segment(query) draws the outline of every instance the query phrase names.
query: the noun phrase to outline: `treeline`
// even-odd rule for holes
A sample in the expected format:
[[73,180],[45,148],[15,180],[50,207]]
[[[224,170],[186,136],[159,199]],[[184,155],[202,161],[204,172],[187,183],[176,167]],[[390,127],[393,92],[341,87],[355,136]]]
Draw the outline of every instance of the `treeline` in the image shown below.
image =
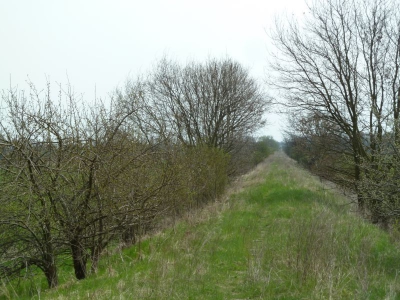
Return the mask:
[[219,60],[210,59],[204,63],[193,62],[183,66],[163,58],[145,77],[128,81],[125,86],[114,91],[108,103],[98,100],[91,105],[85,105],[82,99],[76,96],[70,87],[54,92],[50,84],[40,93],[32,83],[28,92],[14,89],[2,92],[0,116],[0,276],[7,279],[41,269],[50,287],[58,286],[58,267],[70,260],[77,279],[84,279],[89,272],[95,272],[101,253],[111,243],[133,244],[141,232],[152,229],[162,218],[178,216],[183,212],[206,203],[222,193],[230,177],[239,175],[261,161],[279,146],[269,137],[254,139],[251,134],[264,124],[263,117],[268,101],[261,88],[241,65],[229,59]]
[[381,224],[384,228],[397,224],[400,216],[400,199],[399,195],[400,173],[400,18],[398,1],[383,1],[361,0],[351,1],[330,0],[313,2],[308,12],[304,14],[304,21],[300,24],[296,21],[277,25],[274,40],[280,51],[279,56],[273,67],[280,74],[275,83],[285,92],[286,98],[285,104],[291,114],[285,147],[286,152],[320,175],[352,189],[357,195],[359,209],[375,223]]

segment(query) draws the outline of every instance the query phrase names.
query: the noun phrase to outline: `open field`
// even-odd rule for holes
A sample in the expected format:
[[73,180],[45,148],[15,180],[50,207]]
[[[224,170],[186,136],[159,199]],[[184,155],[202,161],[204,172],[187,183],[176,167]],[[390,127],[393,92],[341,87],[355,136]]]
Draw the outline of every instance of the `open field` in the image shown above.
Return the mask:
[[349,200],[329,188],[281,153],[275,153],[251,172],[234,183],[224,198],[198,211],[191,212],[168,229],[161,230],[153,236],[144,237],[140,243],[128,249],[110,248],[101,261],[98,272],[81,281],[74,280],[67,266],[61,271],[59,288],[45,291],[45,283],[33,280],[29,283],[3,283],[0,287],[0,299],[23,299],[27,298],[42,299],[396,299],[400,298],[400,284],[397,277],[400,267],[400,250],[393,233],[389,234],[364,221],[355,213]]

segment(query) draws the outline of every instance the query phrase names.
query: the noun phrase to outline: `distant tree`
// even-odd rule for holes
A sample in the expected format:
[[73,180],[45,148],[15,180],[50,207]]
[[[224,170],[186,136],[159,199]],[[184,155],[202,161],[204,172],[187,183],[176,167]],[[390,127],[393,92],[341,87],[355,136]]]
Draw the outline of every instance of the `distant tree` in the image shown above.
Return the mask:
[[266,96],[256,82],[240,64],[229,59],[219,60],[211,59],[203,63],[189,63],[185,67],[163,58],[149,77],[149,95],[157,122],[163,121],[162,126],[158,126],[160,134],[171,134],[183,144],[188,146],[201,145],[222,149],[226,152],[232,152],[236,141],[251,134],[264,124],[263,118],[268,102]]
[[351,160],[352,149],[349,145],[346,135],[342,133],[341,129],[336,125],[319,114],[310,114],[300,115],[299,114],[291,116],[285,135],[286,136],[285,149],[287,154],[301,163],[319,176],[335,182],[343,186],[352,188],[354,184],[354,169]]
[[264,136],[257,138],[258,139],[254,142],[253,163],[255,165],[261,162],[267,157],[274,152],[279,150],[280,146],[278,142],[274,140],[271,136]]

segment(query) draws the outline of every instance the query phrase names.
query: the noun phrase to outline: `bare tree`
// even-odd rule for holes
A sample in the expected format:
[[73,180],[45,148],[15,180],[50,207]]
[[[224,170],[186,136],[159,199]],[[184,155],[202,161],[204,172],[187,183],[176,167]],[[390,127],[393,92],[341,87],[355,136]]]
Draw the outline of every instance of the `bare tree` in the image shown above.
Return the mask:
[[173,134],[183,145],[191,146],[203,144],[229,152],[233,150],[235,141],[251,134],[264,124],[263,117],[267,103],[267,99],[256,82],[240,64],[229,59],[221,60],[209,60],[204,63],[190,63],[183,67],[176,63],[163,58],[150,76],[148,88],[149,97],[158,122],[162,120],[162,126],[157,128],[164,134]]
[[[0,239],[3,275],[10,275],[32,265],[39,267],[44,272],[50,288],[56,286],[58,282],[56,260],[62,243],[59,237],[59,233],[56,229],[57,225],[54,221],[51,205],[54,200],[45,188],[52,188],[55,178],[53,170],[57,167],[57,160],[54,165],[45,164],[45,159],[54,147],[53,141],[49,141],[51,120],[50,118],[48,126],[42,127],[38,124],[45,115],[52,116],[47,102],[42,103],[38,109],[45,110],[43,114],[32,114],[32,107],[38,105],[34,102],[37,91],[33,88],[29,100],[24,93],[13,90],[3,94],[2,100],[1,133],[2,156],[1,161],[1,217],[0,226],[8,234]],[[48,176],[40,176],[45,169]],[[50,95],[48,90],[45,96],[47,100]]]
[[322,116],[330,123],[335,124],[347,138],[353,160],[355,187],[358,192],[359,207],[363,209],[365,202],[357,184],[364,174],[362,164],[366,161],[376,164],[381,151],[382,139],[385,132],[394,132],[396,141],[398,138],[398,128],[399,108],[398,101],[400,53],[400,30],[398,14],[399,9],[397,1],[379,1],[361,0],[357,1],[330,0],[326,1],[313,1],[310,5],[304,22],[290,21],[288,25],[277,24],[273,39],[279,51],[272,65],[279,75],[274,84],[286,92],[286,105],[298,113],[304,111]]

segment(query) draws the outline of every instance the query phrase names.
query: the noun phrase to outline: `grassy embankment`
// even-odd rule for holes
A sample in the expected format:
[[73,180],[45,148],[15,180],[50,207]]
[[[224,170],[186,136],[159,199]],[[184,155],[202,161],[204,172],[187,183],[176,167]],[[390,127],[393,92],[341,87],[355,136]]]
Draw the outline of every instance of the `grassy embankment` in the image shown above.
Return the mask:
[[[61,286],[54,290],[41,292],[35,285],[31,290],[36,298],[47,299],[395,299],[400,298],[400,283],[397,279],[397,273],[400,268],[400,249],[391,236],[376,227],[361,220],[352,210],[348,200],[327,189],[320,182],[279,152],[271,157],[251,173],[241,179],[232,189],[226,198],[184,218],[174,226],[142,241],[140,245],[128,249],[111,251],[101,260],[99,273],[79,282],[73,280],[70,274],[62,271],[60,276]],[[15,292],[10,285],[3,285],[0,298],[17,298],[22,291],[14,283]]]

